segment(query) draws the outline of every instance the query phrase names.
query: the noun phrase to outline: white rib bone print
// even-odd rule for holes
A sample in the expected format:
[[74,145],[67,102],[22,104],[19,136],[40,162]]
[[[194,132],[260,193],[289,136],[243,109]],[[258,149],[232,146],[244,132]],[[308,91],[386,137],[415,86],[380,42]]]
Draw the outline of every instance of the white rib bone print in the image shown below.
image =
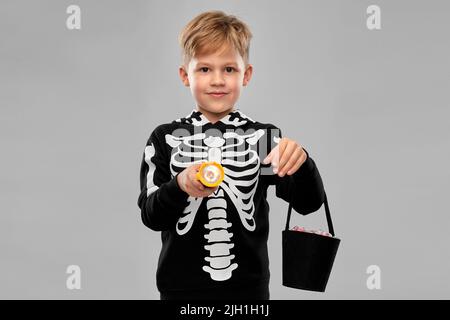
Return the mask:
[[[178,148],[171,154],[170,167],[173,177],[179,171],[194,164],[206,161],[215,161],[222,164],[225,175],[224,180],[215,193],[211,194],[207,199],[206,204],[209,222],[204,225],[206,231],[205,238],[209,243],[203,248],[210,253],[204,259],[210,264],[203,266],[203,270],[209,273],[211,278],[216,281],[223,281],[231,278],[233,270],[237,269],[238,263],[231,263],[236,256],[229,251],[235,246],[232,240],[233,234],[227,230],[233,225],[227,221],[227,202],[225,198],[225,193],[236,208],[243,226],[249,231],[254,231],[256,226],[253,216],[255,210],[253,198],[258,182],[260,164],[259,157],[256,151],[251,149],[250,145],[255,145],[264,134],[264,130],[260,129],[250,134],[239,135],[234,132],[225,132],[222,137],[216,136],[206,137],[206,133],[199,133],[191,136],[177,137],[169,134],[165,136],[167,143],[173,148]],[[191,228],[203,198],[188,197],[189,203],[177,223],[176,230],[179,235],[185,235]],[[233,144],[225,145],[226,138],[238,141]],[[239,161],[235,159],[239,157],[249,160]],[[201,139],[204,145],[198,143],[197,139]]]

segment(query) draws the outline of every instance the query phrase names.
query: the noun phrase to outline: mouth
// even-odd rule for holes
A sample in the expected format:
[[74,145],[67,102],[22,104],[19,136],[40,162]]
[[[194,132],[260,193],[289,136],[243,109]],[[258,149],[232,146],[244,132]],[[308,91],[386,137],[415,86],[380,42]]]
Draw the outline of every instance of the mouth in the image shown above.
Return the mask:
[[221,97],[226,95],[228,93],[222,92],[211,92],[207,94],[210,95],[214,97]]

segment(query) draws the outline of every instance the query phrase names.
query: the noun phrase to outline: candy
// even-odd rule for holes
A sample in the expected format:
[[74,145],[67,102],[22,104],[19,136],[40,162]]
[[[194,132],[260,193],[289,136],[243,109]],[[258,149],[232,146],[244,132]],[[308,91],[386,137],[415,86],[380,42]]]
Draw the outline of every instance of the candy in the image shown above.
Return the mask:
[[218,163],[216,162],[205,162],[203,163],[202,163],[197,174],[197,178],[199,179],[202,184],[208,187],[215,187],[217,186],[223,181],[224,177],[224,170],[222,166]]
[[295,226],[290,230],[295,231],[304,232],[313,233],[324,236],[332,237],[332,235],[330,233],[319,229],[320,230],[308,230],[303,227]]

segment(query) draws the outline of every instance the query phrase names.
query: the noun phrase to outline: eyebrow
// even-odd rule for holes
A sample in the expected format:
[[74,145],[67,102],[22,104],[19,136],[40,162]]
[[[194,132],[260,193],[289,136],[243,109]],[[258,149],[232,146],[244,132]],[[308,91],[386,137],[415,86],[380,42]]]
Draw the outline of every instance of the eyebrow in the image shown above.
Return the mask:
[[[235,62],[228,62],[223,65],[232,65],[237,66],[239,65]],[[198,65],[201,65],[212,66],[211,64],[204,62],[198,62]]]

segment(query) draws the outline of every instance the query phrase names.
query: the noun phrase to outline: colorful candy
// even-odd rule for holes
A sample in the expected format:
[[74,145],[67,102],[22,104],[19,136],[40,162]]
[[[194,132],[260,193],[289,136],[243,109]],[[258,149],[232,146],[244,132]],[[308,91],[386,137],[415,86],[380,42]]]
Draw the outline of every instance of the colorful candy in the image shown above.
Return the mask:
[[330,233],[319,229],[320,230],[308,230],[303,227],[295,226],[290,230],[296,231],[303,232],[313,233],[324,236],[332,237],[332,235]]

